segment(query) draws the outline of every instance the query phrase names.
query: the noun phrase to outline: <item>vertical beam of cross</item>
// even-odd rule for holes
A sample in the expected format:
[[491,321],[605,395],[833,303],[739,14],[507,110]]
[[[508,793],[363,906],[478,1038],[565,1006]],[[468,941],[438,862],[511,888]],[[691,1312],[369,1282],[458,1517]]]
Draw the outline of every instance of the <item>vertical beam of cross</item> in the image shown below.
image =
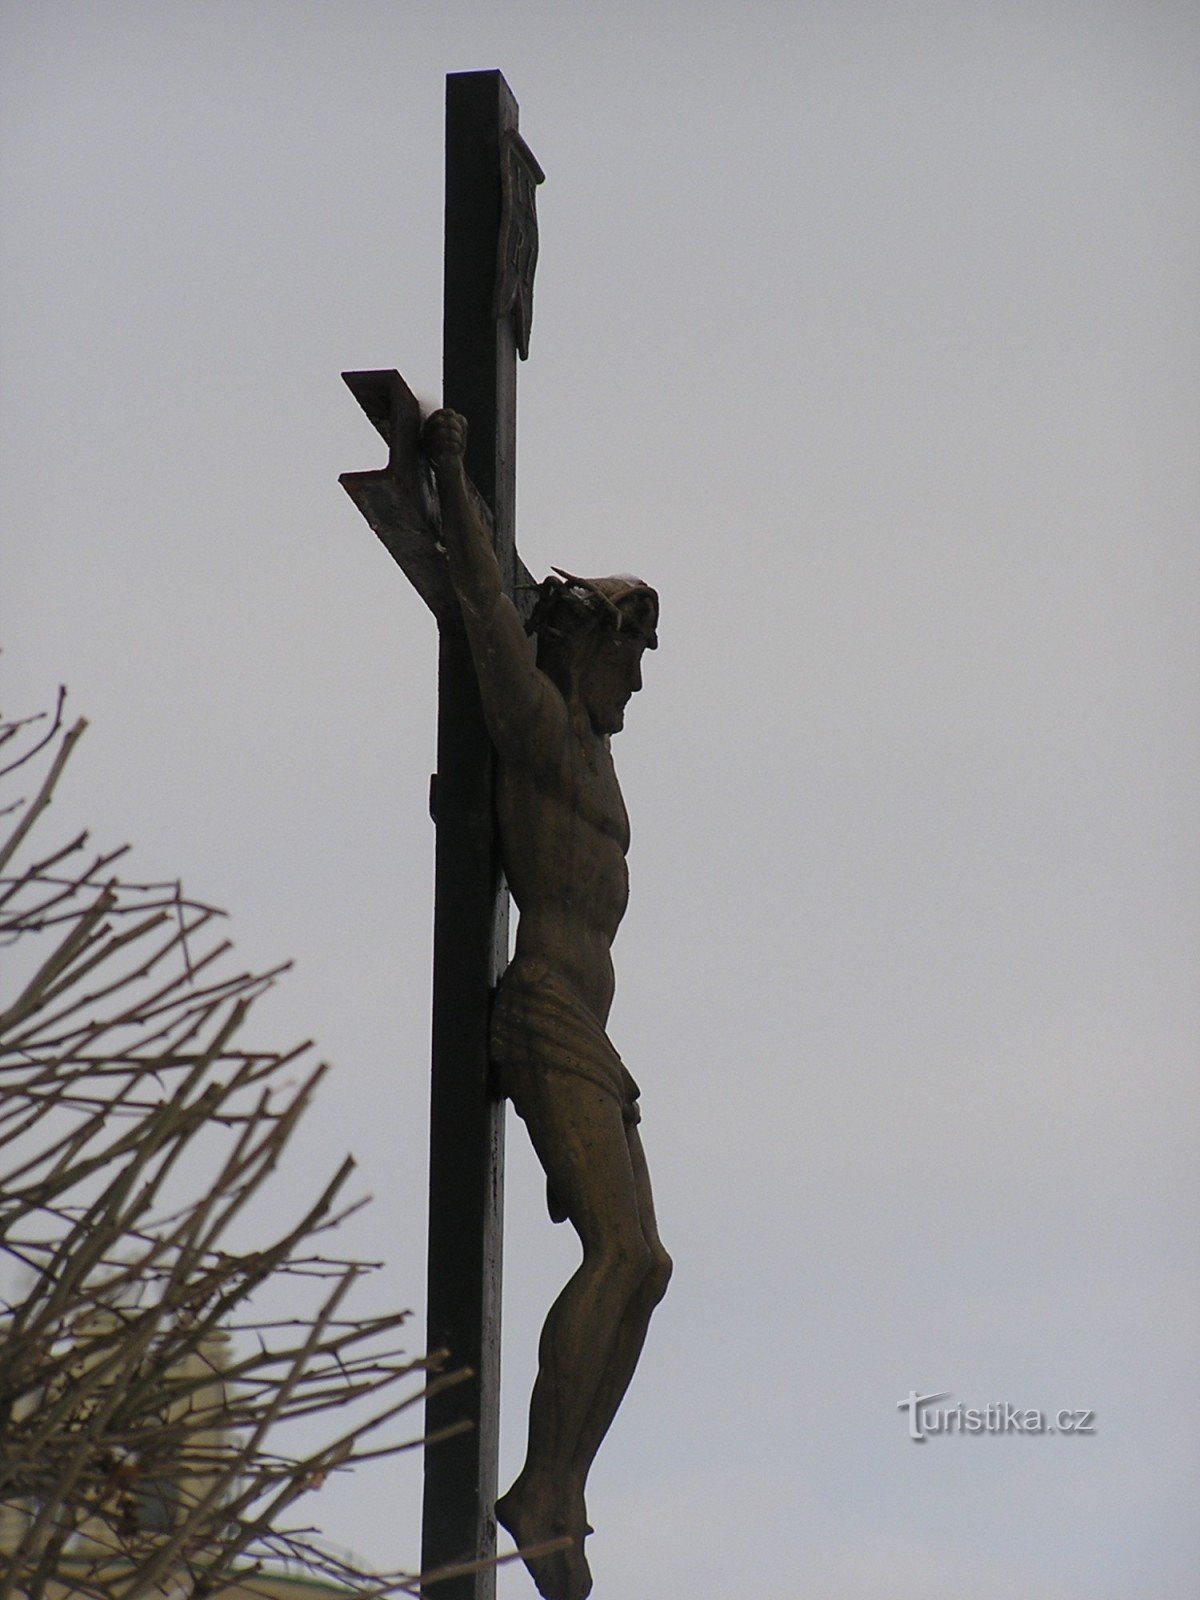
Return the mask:
[[[504,1106],[490,1091],[487,1050],[488,1001],[508,954],[508,895],[502,879],[493,812],[493,758],[464,629],[455,619],[439,629],[436,876],[428,1255],[428,1345],[475,1372],[468,1392],[457,1387],[429,1399],[425,1424],[430,1435],[469,1414],[475,1427],[425,1450],[422,1567],[426,1572],[458,1559],[494,1555],[498,1441]],[[468,417],[466,470],[491,512],[495,546],[505,584],[511,593],[515,558],[516,355],[511,319],[493,316],[500,211],[500,154],[503,133],[517,126],[517,106],[501,74],[455,74],[447,78],[443,366],[443,403]],[[434,1600],[489,1600],[495,1590],[493,1569],[434,1586]]]
[[[508,894],[503,880],[493,809],[494,754],[483,720],[473,664],[437,534],[437,516],[420,453],[420,407],[396,371],[365,371],[342,375],[368,417],[390,446],[386,469],[342,474],[341,483],[437,618],[439,630],[437,773],[431,786],[431,806],[437,823],[431,1100],[427,1349],[448,1351],[451,1369],[470,1368],[471,1380],[429,1397],[426,1412],[427,1435],[450,1434],[425,1449],[422,1571],[494,1557],[498,1429],[504,1108],[488,1078],[487,1028],[491,995],[508,955]],[[468,418],[466,466],[490,522],[504,586],[522,611],[531,603],[527,572],[514,547],[516,356],[527,352],[537,240],[534,188],[543,175],[517,133],[517,104],[499,71],[449,75],[447,80],[443,402]],[[493,1568],[430,1583],[429,1600],[495,1600]]]

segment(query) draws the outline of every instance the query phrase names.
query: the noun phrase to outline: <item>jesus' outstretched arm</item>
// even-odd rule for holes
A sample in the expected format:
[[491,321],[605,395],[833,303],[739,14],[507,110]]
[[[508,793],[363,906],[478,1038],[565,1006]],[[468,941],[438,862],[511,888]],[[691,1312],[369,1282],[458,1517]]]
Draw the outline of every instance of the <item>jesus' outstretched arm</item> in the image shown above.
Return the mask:
[[488,732],[501,755],[510,762],[530,762],[567,720],[562,698],[534,662],[531,647],[515,607],[503,591],[499,569],[488,533],[480,516],[464,471],[465,419],[449,409],[434,411],[424,425],[423,446],[434,473],[442,515],[442,531],[453,586],[458,597],[476,669]]

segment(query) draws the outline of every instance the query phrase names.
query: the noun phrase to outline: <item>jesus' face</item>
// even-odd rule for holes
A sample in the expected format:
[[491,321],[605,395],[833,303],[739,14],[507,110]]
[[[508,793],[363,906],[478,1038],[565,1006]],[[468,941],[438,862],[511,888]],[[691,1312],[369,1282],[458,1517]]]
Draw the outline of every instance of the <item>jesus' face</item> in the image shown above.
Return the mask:
[[632,694],[642,687],[641,661],[646,645],[645,639],[633,634],[616,633],[605,630],[582,662],[578,680],[578,693],[595,731],[602,735],[612,735],[623,728],[625,708]]

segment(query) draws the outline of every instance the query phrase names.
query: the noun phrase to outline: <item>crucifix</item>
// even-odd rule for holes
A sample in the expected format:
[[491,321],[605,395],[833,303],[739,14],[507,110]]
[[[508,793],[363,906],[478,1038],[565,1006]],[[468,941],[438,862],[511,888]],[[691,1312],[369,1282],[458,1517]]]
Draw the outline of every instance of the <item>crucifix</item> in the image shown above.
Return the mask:
[[[609,749],[630,697],[641,685],[641,655],[657,645],[658,594],[640,579],[553,577],[534,585],[516,552],[514,536],[515,356],[527,354],[537,236],[534,191],[543,174],[517,131],[517,106],[499,72],[452,74],[447,79],[443,407],[427,418],[396,371],[344,373],[347,384],[390,448],[386,469],[344,474],[340,481],[438,620],[438,762],[429,800],[437,827],[430,1156],[428,1345],[471,1373],[468,1384],[430,1395],[426,1409],[422,1565],[432,1600],[492,1600],[496,1520],[510,1531],[544,1600],[584,1600],[592,1584],[584,1552],[586,1474],[628,1385],[672,1265],[658,1238],[639,1129],[638,1088],[605,1033],[614,980],[609,950],[626,905],[628,824]],[[512,1099],[545,1170],[551,1218],[572,1221],[584,1259],[551,1310],[541,1338],[525,1465],[511,1489],[496,1501],[504,1098]],[[522,912],[512,962],[508,960],[508,883]]]

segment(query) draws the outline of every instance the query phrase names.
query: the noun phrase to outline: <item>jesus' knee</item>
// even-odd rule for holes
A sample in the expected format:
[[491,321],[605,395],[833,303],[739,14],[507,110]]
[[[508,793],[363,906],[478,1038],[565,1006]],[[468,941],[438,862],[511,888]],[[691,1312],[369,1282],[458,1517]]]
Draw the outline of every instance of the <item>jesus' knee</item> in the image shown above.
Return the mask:
[[591,1266],[596,1276],[608,1286],[621,1301],[628,1301],[634,1297],[654,1271],[654,1254],[646,1239],[630,1230],[603,1240],[592,1256]]
[[650,1247],[650,1262],[645,1279],[646,1291],[652,1304],[656,1305],[661,1301],[665,1294],[673,1272],[673,1260],[659,1240],[655,1240]]

